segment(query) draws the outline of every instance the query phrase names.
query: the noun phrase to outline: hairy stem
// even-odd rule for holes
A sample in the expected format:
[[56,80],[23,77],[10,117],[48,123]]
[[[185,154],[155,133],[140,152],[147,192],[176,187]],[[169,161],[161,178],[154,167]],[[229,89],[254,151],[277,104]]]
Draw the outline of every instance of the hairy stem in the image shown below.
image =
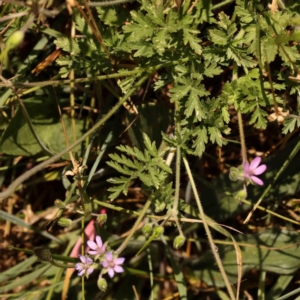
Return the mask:
[[202,206],[196,187],[193,176],[190,169],[189,164],[185,156],[183,154],[183,160],[192,188],[195,198],[204,227],[209,242],[214,256],[226,286],[231,299],[231,300],[235,300],[235,296],[223,266],[219,255],[218,252],[215,251],[216,247],[209,228]]
[[[242,115],[239,107],[237,110],[238,122],[240,137],[241,147],[241,151],[242,161],[243,163],[247,161],[247,152],[246,148],[244,131],[243,124]],[[238,68],[235,62],[233,65],[233,72],[232,81],[237,80],[238,76]]]
[[240,110],[237,111],[238,119],[239,131],[240,135],[241,149],[242,161],[243,163],[247,161],[247,153],[245,140],[243,124],[242,115]]
[[119,247],[115,252],[119,255],[126,247],[132,237],[136,231],[138,227],[145,215],[147,211],[151,204],[151,197],[150,197],[145,204],[139,216],[136,221],[127,237],[125,239]]
[[[180,177],[181,157],[181,146],[179,145],[177,145],[176,152],[176,166],[175,185],[175,191],[173,207],[173,213],[177,215],[178,205],[179,201],[180,181]],[[176,130],[178,135],[180,136],[181,134],[180,115],[179,109],[177,103],[176,105]]]
[[157,66],[145,69],[138,69],[130,71],[123,71],[119,73],[110,74],[106,75],[102,75],[93,77],[84,78],[80,78],[72,80],[68,79],[64,80],[53,80],[37,82],[26,83],[18,82],[13,82],[9,81],[4,83],[0,83],[0,87],[8,87],[13,86],[22,88],[31,87],[35,87],[35,89],[38,85],[39,87],[52,85],[53,86],[59,85],[70,84],[71,82],[78,83],[90,82],[95,81],[99,81],[114,78],[119,78],[129,76],[131,75],[142,74],[146,72],[151,73],[161,68],[169,66],[179,65],[185,62],[189,61],[189,58],[186,58],[168,63],[157,65]]

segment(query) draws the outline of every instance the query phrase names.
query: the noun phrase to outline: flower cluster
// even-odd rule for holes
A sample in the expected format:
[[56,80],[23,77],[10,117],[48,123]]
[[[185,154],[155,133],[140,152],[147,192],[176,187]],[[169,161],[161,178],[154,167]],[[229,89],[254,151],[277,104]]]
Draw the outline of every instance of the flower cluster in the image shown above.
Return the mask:
[[243,181],[247,184],[251,183],[252,184],[262,185],[264,184],[262,180],[255,175],[260,175],[264,173],[268,167],[264,164],[260,165],[261,161],[261,157],[256,157],[249,165],[249,162],[243,162],[245,163],[237,168],[234,168],[234,167],[230,169],[230,173],[229,175],[230,179],[234,181],[239,180]]
[[88,277],[95,269],[101,267],[101,271],[98,282],[99,282],[102,290],[105,285],[104,280],[101,276],[107,273],[111,279],[114,277],[115,273],[121,273],[125,271],[121,265],[125,262],[125,258],[119,257],[112,251],[107,249],[106,243],[103,243],[100,236],[96,236],[95,241],[89,240],[87,244],[91,250],[88,251],[89,256],[85,255],[79,255],[80,262],[75,265],[75,268],[78,272],[78,276],[84,276]]

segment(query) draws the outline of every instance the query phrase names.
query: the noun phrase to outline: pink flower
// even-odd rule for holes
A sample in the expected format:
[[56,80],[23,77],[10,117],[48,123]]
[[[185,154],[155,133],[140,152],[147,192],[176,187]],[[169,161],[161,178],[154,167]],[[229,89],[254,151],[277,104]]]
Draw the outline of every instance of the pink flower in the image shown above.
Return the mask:
[[113,277],[115,272],[117,273],[121,273],[125,271],[124,270],[120,265],[124,263],[125,259],[125,258],[122,257],[116,258],[115,259],[112,252],[107,252],[105,256],[105,260],[102,262],[102,266],[107,269],[108,274],[110,277],[111,278]]
[[253,161],[252,161],[250,165],[249,164],[248,162],[244,162],[244,177],[247,181],[248,178],[253,184],[253,182],[259,185],[263,185],[264,184],[262,180],[255,176],[255,175],[259,175],[263,173],[264,173],[267,168],[268,167],[264,164],[259,166],[259,165],[261,162],[261,157],[255,157]]
[[97,255],[101,256],[105,251],[106,249],[106,245],[102,243],[102,240],[100,236],[96,236],[96,244],[95,242],[91,240],[87,241],[87,245],[93,250],[88,251],[88,254],[93,255]]
[[76,263],[75,268],[78,272],[78,276],[82,276],[85,275],[88,277],[94,270],[93,265],[93,261],[90,257],[82,255],[79,255],[79,257],[81,261],[81,263]]

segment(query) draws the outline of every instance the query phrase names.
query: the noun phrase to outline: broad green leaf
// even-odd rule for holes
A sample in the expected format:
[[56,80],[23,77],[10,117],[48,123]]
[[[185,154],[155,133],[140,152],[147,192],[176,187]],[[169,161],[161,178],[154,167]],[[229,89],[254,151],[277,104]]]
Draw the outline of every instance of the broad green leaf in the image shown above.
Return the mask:
[[[40,140],[53,152],[57,153],[66,148],[66,143],[61,122],[58,115],[55,101],[45,99],[41,100],[29,99],[23,102],[29,115],[35,131]],[[13,117],[1,138],[0,145],[0,151],[8,155],[23,156],[31,156],[40,153],[42,149],[31,132],[29,126],[23,116],[22,112],[19,108],[14,117]],[[71,119],[64,115],[64,122],[69,140],[70,142],[72,136]],[[76,120],[76,133],[77,137],[81,137],[84,122],[81,120]],[[70,158],[67,154],[65,157]]]
[[[290,231],[277,229],[273,229],[263,231],[258,234],[249,234],[236,236],[234,237],[237,242],[243,243],[242,251],[243,263],[242,268],[244,274],[248,269],[256,268],[263,271],[267,271],[285,275],[292,274],[300,267],[300,253],[296,252],[297,245],[300,241],[299,235],[294,231]],[[195,277],[209,285],[219,287],[223,287],[224,283],[221,275],[214,261],[213,254],[208,251],[206,254],[187,264],[191,268]],[[220,254],[224,268],[229,277],[230,282],[234,283],[237,277],[236,258],[235,252],[231,246],[225,246],[220,244],[218,247],[218,253]]]
[[294,274],[290,275],[283,275],[279,276],[276,282],[268,292],[266,296],[266,300],[268,300],[277,299],[284,291],[294,278]]

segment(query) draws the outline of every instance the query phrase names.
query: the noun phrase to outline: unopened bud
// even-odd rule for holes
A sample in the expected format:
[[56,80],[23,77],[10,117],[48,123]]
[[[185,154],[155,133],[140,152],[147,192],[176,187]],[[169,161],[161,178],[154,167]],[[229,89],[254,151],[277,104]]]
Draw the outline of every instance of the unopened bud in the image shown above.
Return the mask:
[[23,41],[24,37],[24,32],[19,30],[20,31],[16,31],[7,39],[6,44],[5,50],[8,51],[15,48]]
[[84,212],[91,212],[91,207],[90,203],[84,203],[83,208]]
[[180,235],[176,237],[173,242],[173,246],[175,249],[179,249],[185,242],[185,237]]
[[247,196],[247,194],[246,190],[242,189],[244,190],[241,190],[237,192],[235,197],[237,201],[245,200]]
[[97,282],[98,287],[101,291],[105,292],[107,289],[107,281],[103,278],[99,278]]
[[166,205],[164,204],[166,203],[157,203],[155,206],[155,211],[156,213],[160,212],[164,210]]
[[73,223],[71,219],[63,218],[63,217],[58,220],[58,224],[63,227],[68,227]]
[[107,220],[107,214],[102,214],[98,215],[96,220],[97,222],[102,224],[106,222]]
[[58,199],[57,198],[54,202],[55,207],[59,208],[60,209],[64,209],[65,208],[65,204],[63,203],[64,202]]
[[50,249],[44,246],[39,246],[41,247],[35,247],[33,250],[34,254],[37,256],[40,261],[45,261],[52,262],[52,257]]
[[158,238],[163,234],[164,230],[163,226],[158,226],[154,228],[153,231],[152,235],[154,238]]
[[143,234],[147,237],[152,234],[152,224],[146,224],[143,228],[142,230]]

